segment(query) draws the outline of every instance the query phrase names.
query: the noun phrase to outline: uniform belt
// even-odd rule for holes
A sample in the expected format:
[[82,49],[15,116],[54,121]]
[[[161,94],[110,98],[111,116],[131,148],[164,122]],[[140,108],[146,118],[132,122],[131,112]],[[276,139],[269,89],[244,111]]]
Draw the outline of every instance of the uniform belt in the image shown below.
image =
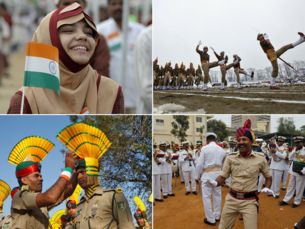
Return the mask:
[[229,192],[231,196],[237,199],[245,199],[249,200],[254,199],[258,199],[258,194],[257,190],[252,192],[239,192],[232,189],[231,188]]
[[213,168],[209,168],[203,169],[204,174],[205,173],[210,172],[221,171],[221,167],[211,167]]
[[[234,69],[238,69],[240,67],[234,67]],[[234,144],[235,144],[235,143],[234,142]]]
[[202,61],[200,62],[202,63],[208,63],[208,61],[206,60]]
[[222,64],[222,65],[219,66],[221,67],[225,65],[226,64]]

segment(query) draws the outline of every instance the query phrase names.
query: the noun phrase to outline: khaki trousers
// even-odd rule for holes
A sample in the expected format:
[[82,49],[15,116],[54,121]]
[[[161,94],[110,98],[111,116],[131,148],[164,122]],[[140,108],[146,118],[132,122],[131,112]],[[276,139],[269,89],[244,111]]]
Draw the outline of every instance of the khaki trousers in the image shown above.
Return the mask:
[[162,76],[159,76],[158,86],[163,86],[164,79],[164,75],[162,79]]
[[175,87],[176,85],[177,87],[177,81],[178,77],[177,76],[173,76],[173,77],[172,81],[170,85]]
[[226,71],[230,69],[230,68],[234,66],[234,63],[232,63],[228,65],[224,65],[219,68],[221,68],[222,78],[222,83],[225,83]]
[[233,227],[237,217],[241,212],[243,216],[244,226],[245,229],[257,229],[257,210],[258,202],[255,200],[239,200],[234,198],[229,194],[228,193],[225,199],[225,204],[222,211],[220,222],[219,229],[229,229]]
[[187,78],[182,74],[179,74],[177,82],[177,86],[185,86],[184,80]]
[[154,80],[154,86],[158,86],[159,84],[159,80],[160,76],[157,75]]
[[241,73],[245,75],[247,75],[247,72],[238,68],[235,68],[234,71],[237,78],[237,83],[240,83],[240,78],[239,73]]
[[204,84],[207,84],[210,78],[209,73],[209,69],[214,67],[218,66],[218,62],[216,60],[215,62],[209,63],[202,63],[202,69],[204,73]]
[[193,86],[194,79],[195,79],[193,75],[189,75],[188,79],[187,77],[188,86]]
[[[293,48],[292,44],[290,44],[285,46],[284,46],[278,50],[276,52],[275,50],[275,55],[276,59],[273,61],[271,61],[271,62],[273,69],[272,73],[272,77],[275,78],[278,76],[278,65],[277,58],[279,57],[285,52],[289,49],[292,49]],[[270,60],[268,56],[267,54],[267,58]]]
[[164,79],[163,86],[168,86],[169,81],[171,78],[171,74],[169,73],[165,73]]

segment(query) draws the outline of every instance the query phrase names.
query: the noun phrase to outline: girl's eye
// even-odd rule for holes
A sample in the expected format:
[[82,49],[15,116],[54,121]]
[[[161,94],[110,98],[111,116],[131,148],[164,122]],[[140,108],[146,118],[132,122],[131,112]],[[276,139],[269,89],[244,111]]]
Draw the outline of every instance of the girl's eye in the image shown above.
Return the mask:
[[85,33],[91,36],[93,36],[92,32],[87,32]]

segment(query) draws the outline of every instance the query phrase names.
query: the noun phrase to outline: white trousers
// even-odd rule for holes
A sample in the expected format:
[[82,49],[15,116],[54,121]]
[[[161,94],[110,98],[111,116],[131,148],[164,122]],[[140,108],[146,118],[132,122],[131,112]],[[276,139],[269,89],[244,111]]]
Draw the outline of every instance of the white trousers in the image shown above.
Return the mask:
[[196,189],[195,174],[196,174],[195,171],[184,171],[183,173],[185,184],[186,189],[189,193],[190,191],[189,175],[190,177],[191,175],[191,182],[192,188],[192,192],[196,191]]
[[167,196],[168,192],[168,174],[163,174],[161,175],[162,183],[162,188],[163,196]]
[[286,170],[283,170],[283,177],[282,188],[285,188],[286,186],[288,176],[289,170],[290,169]]
[[272,177],[272,182],[271,189],[277,197],[278,196],[280,195],[281,182],[283,171],[284,170],[279,170],[271,169]]
[[181,179],[181,182],[184,182],[183,172],[181,166],[179,166],[180,175]]
[[167,174],[167,183],[168,187],[167,185],[167,191],[168,191],[167,195],[170,194],[172,194],[172,174],[170,173],[171,174]]
[[230,174],[229,178],[226,179],[225,182],[227,186],[230,186],[231,180],[231,176]]
[[265,178],[262,173],[260,173],[258,187],[258,192],[260,192],[262,188],[263,183],[264,185],[265,179]]
[[305,176],[295,176],[290,174],[290,177],[287,191],[285,197],[283,201],[287,203],[289,203],[289,202],[293,196],[295,191],[296,191],[296,195],[294,199],[294,204],[298,205],[302,202],[301,201],[305,186]]
[[[205,215],[207,219],[210,223],[214,223],[216,222],[215,220],[220,218],[220,214],[222,201],[221,190],[221,186],[213,188],[206,187],[202,187],[202,196],[205,214]],[[213,205],[214,213],[212,210],[211,197],[211,193],[213,196]],[[203,181],[201,184],[202,185]]]
[[153,175],[153,189],[154,187],[153,198],[156,199],[161,199],[161,195],[160,182],[160,176],[159,174],[157,175]]

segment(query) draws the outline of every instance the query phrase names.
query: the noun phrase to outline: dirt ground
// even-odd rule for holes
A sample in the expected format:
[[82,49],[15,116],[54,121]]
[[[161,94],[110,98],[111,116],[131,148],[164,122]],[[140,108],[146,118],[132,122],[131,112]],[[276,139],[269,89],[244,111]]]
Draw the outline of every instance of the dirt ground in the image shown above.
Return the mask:
[[9,103],[11,98],[14,94],[16,92],[22,87],[23,83],[24,76],[25,62],[25,51],[21,51],[23,52],[18,52],[11,55],[9,59],[10,66],[7,72],[11,75],[9,77],[5,77],[5,75],[2,79],[2,84],[0,87],[0,114],[6,114],[9,107]]
[[[185,194],[186,190],[185,185],[181,183],[180,177],[178,177],[178,190],[173,186],[173,193],[177,196],[173,197],[169,197],[162,202],[155,202],[155,206],[153,208],[153,223],[154,229],[164,229],[162,228],[171,229],[202,228],[218,228],[220,222],[216,222],[216,226],[211,226],[204,223],[203,221],[205,217],[202,196],[191,194],[187,196]],[[278,201],[280,201],[284,198],[286,191],[281,190],[279,200],[260,193],[259,200],[259,204],[260,204],[258,216],[258,229],[264,228],[273,229],[293,229],[295,223],[305,216],[305,202],[301,202],[300,206],[296,208],[292,208],[293,200],[290,201],[290,205],[279,206]],[[229,191],[225,184],[222,188],[222,209],[224,205],[225,198]],[[237,218],[233,229],[244,229],[243,222]],[[287,189],[289,181],[289,177],[285,188]],[[175,185],[175,178],[172,179],[174,185]],[[197,185],[197,192],[198,190],[198,183]],[[284,210],[280,210],[281,207]]]
[[195,111],[199,109],[203,109],[205,113],[210,114],[300,114],[305,113],[305,85],[280,85],[280,90],[270,90],[269,87],[248,87],[238,90],[236,88],[230,87],[223,91],[219,88],[209,88],[207,92],[203,92],[202,89],[198,90],[174,90],[154,91],[154,107],[158,107],[165,104],[172,103],[184,106],[185,108],[184,112]]

